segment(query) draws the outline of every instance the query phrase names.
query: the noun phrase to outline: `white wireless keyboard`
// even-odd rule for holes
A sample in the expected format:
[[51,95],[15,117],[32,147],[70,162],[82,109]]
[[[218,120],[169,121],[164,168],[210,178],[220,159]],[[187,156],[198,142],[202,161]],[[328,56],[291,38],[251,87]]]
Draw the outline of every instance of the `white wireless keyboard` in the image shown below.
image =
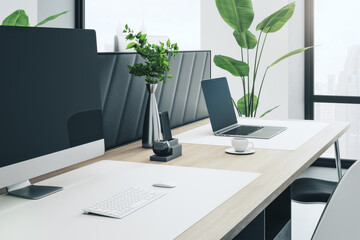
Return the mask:
[[167,193],[155,191],[155,189],[149,188],[149,189],[133,187],[121,192],[120,192],[105,199],[87,208],[83,209],[84,213],[91,213],[120,219],[139,209],[157,199],[165,195]]

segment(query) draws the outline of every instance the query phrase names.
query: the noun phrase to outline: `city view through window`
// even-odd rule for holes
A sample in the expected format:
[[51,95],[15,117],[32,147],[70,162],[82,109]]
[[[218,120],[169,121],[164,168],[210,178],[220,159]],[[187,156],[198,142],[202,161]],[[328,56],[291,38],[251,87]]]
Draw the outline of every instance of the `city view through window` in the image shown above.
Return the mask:
[[[314,95],[356,96],[360,96],[360,31],[358,31],[360,24],[360,16],[358,12],[360,8],[360,1],[352,0],[347,0],[345,5],[333,0],[320,0],[314,2],[314,41],[316,46],[314,53]],[[315,103],[314,110],[314,119],[328,121],[347,121],[351,123],[351,129],[339,140],[340,146],[341,157],[349,159],[360,159],[360,106],[356,104]],[[330,149],[324,155],[324,157],[334,157],[334,149]],[[349,22],[352,24],[343,24]]]

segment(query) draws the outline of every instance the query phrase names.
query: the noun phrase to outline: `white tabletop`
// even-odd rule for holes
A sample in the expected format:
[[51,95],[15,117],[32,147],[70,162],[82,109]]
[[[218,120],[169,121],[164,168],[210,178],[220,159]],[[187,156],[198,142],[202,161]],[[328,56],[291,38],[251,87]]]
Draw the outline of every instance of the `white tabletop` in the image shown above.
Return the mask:
[[[1,239],[12,240],[18,240],[78,239],[95,240],[104,239],[108,240],[115,239],[173,239],[258,177],[260,174],[243,172],[172,166],[139,163],[121,162],[105,160],[58,176],[39,183],[39,185],[50,185],[63,186],[64,190],[39,200],[27,200],[4,195],[0,197],[0,227]],[[81,212],[83,208],[106,197],[129,187],[137,186],[144,187],[149,187],[156,182],[170,182],[175,183],[176,187],[172,189],[157,189],[168,193],[165,196],[146,206],[122,219],[116,219],[91,215],[86,215]]]
[[[255,148],[257,148],[287,150],[295,150],[330,124],[325,122],[303,121],[295,121],[267,120],[252,118],[239,118],[238,121],[241,124],[247,125],[270,126],[288,127],[286,130],[269,139],[249,139],[249,141],[253,142]],[[178,138],[180,143],[200,144],[224,146],[231,146],[231,141],[232,137],[215,136],[212,131],[210,123],[202,126],[174,136],[176,138]]]

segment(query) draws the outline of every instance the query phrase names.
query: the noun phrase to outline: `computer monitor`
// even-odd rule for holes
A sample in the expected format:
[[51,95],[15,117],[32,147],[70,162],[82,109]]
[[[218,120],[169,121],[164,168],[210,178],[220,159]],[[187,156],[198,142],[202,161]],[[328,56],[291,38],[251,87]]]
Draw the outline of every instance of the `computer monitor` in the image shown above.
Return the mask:
[[20,195],[27,198],[38,198],[52,191],[57,191],[61,188],[29,186],[21,188],[23,182],[27,183],[29,179],[56,170],[102,155],[104,151],[104,144],[100,95],[96,41],[95,31],[91,30],[20,27],[12,27],[0,26],[0,168],[0,188],[7,187],[13,195]]

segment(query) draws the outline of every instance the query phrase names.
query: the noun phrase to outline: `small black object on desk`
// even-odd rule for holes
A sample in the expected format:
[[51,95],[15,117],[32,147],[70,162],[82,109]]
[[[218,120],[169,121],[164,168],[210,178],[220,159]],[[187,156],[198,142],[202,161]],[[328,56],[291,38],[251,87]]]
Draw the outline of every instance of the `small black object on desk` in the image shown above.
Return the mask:
[[160,116],[161,128],[164,140],[155,141],[153,144],[153,150],[155,154],[150,157],[151,162],[152,161],[159,161],[166,162],[171,160],[182,155],[182,147],[183,146],[178,143],[178,139],[172,137],[169,119],[168,112],[167,111],[159,113]]
[[150,160],[153,161],[159,161],[166,162],[178,157],[182,155],[182,145],[179,144],[177,138],[174,138],[168,141],[165,140],[155,141],[153,145],[153,150],[155,154],[155,155],[150,156]]

